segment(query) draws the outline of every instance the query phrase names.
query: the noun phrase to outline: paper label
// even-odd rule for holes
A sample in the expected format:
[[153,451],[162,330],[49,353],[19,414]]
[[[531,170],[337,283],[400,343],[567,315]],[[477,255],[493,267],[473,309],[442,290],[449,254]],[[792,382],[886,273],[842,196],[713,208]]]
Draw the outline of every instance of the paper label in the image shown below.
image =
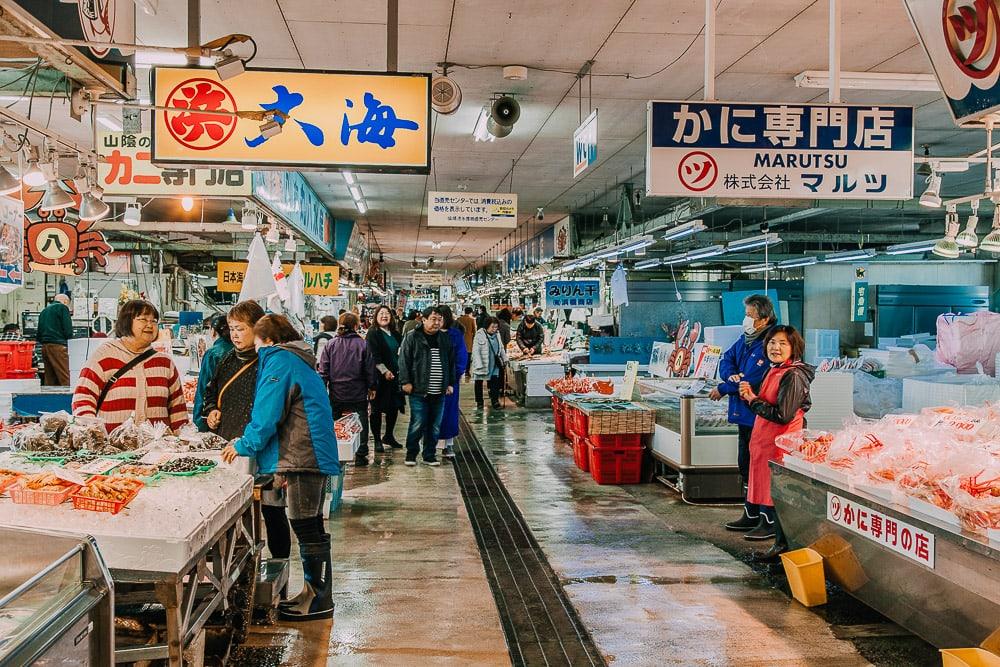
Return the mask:
[[45,470],[60,479],[70,483],[83,486],[86,482],[86,478],[81,474],[76,471],[70,470],[64,468],[52,466],[47,468]]
[[121,463],[119,460],[111,459],[99,459],[92,462],[74,469],[74,471],[83,475],[101,475],[105,474]]
[[846,528],[882,546],[934,570],[935,564],[935,538],[934,534],[906,523],[839,495],[827,492],[827,520]]
[[625,400],[632,400],[635,390],[639,364],[638,361],[630,361],[626,363],[624,379],[619,393],[618,398]]

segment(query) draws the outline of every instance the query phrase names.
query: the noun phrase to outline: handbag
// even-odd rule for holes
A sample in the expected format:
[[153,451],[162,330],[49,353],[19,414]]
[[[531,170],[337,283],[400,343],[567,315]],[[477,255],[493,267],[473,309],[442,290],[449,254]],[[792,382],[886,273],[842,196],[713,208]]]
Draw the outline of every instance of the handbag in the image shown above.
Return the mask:
[[98,398],[95,409],[95,414],[99,413],[104,402],[108,394],[115,384],[131,370],[156,354],[156,350],[150,348],[135,357],[125,364],[108,379],[101,391]]

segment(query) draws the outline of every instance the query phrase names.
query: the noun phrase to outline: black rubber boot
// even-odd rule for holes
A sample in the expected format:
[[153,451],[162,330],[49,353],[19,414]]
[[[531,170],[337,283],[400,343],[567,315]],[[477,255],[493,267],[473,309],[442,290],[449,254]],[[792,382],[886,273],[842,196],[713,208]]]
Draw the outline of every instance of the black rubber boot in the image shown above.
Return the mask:
[[780,555],[788,550],[788,545],[780,521],[775,514],[774,526],[775,534],[775,542],[768,550],[761,552],[754,552],[751,559],[756,562],[765,562],[772,563],[780,560]]
[[744,540],[755,541],[759,541],[768,540],[774,538],[776,534],[776,523],[773,508],[768,508],[761,505],[760,512],[760,516],[758,525],[744,535]]
[[302,559],[305,583],[302,593],[296,597],[294,604],[279,605],[279,619],[287,621],[297,622],[333,618],[334,604],[332,600],[332,560],[329,535],[324,535],[324,541],[318,543],[300,545],[300,554]]
[[752,511],[750,503],[744,503],[744,511],[740,518],[725,524],[725,528],[730,531],[743,532],[749,531],[756,527],[760,521],[760,516],[754,504]]

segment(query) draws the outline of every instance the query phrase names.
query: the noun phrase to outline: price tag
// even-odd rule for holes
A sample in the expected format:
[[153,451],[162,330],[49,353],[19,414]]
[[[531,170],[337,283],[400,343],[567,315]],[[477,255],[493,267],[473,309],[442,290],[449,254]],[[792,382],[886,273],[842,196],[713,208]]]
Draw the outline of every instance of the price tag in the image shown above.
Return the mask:
[[46,472],[48,472],[60,479],[70,483],[83,486],[86,482],[86,479],[83,475],[76,471],[70,470],[54,466],[46,468]]
[[74,469],[77,472],[84,475],[90,475],[94,474],[101,475],[105,474],[118,465],[120,461],[113,459],[98,459],[92,462]]
[[900,428],[909,427],[916,419],[917,415],[889,415],[887,418],[893,426]]
[[160,463],[165,458],[166,452],[159,450],[154,450],[145,454],[139,461],[139,463],[149,465],[155,465]]

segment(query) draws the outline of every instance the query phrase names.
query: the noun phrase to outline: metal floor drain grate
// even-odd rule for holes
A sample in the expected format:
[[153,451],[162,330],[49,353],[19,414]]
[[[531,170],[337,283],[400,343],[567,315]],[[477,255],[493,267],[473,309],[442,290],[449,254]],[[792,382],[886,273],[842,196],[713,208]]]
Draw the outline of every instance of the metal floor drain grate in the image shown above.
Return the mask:
[[463,417],[460,437],[456,439],[454,467],[498,609],[513,665],[600,665],[604,662],[518,509],[486,456],[480,443]]

